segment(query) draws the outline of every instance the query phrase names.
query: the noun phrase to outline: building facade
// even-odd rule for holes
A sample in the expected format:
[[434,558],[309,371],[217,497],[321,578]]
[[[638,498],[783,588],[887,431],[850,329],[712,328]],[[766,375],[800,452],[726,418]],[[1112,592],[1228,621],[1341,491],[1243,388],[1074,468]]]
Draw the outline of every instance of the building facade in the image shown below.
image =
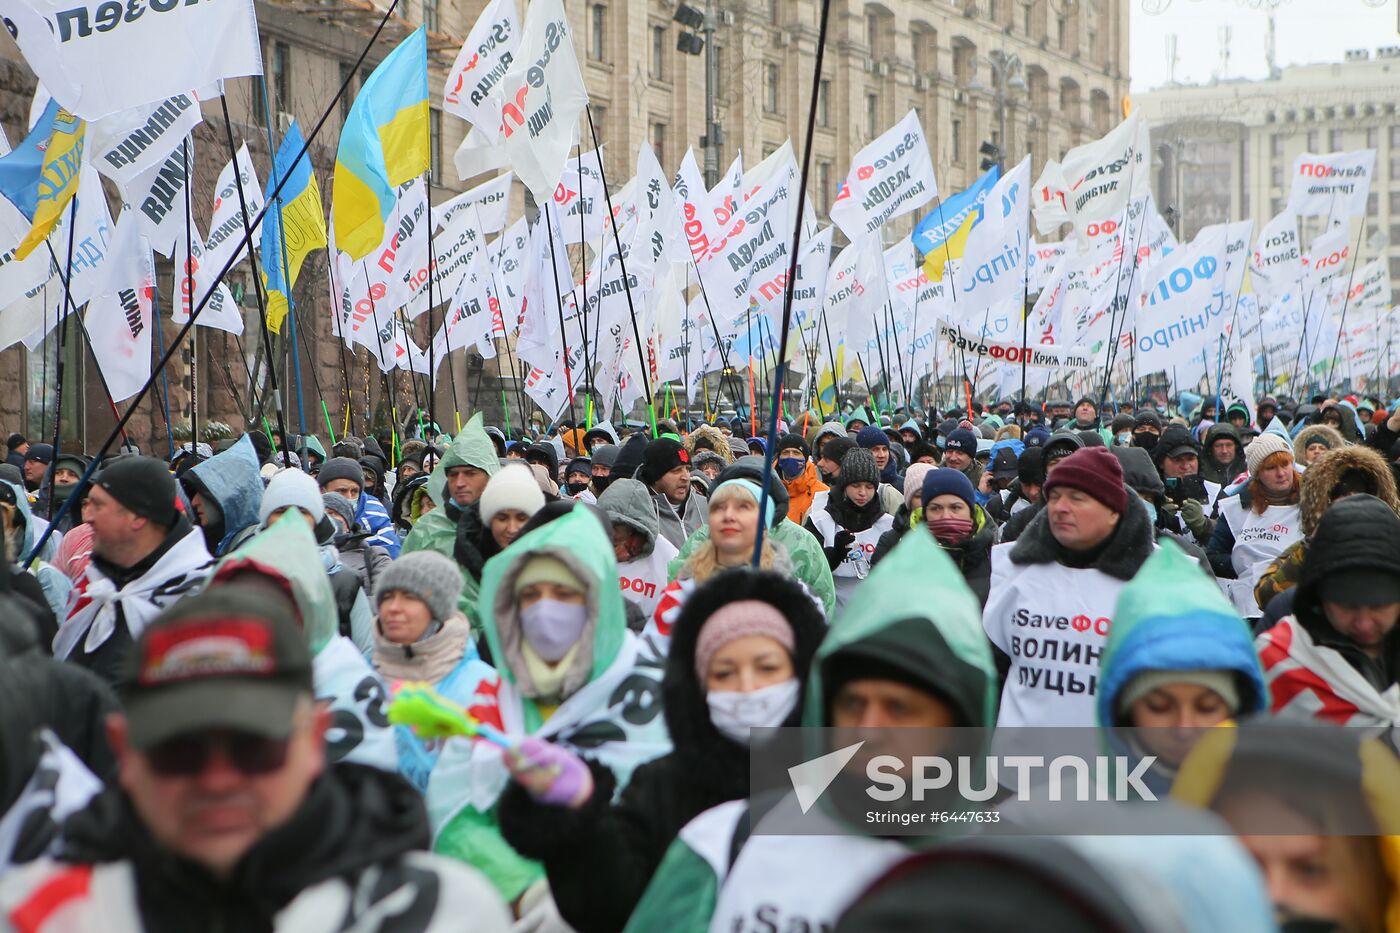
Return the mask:
[[[1101,135],[1120,120],[1128,82],[1128,0],[833,0],[817,101],[810,193],[823,220],[855,152],[914,108],[930,142],[940,190],[951,194],[978,177],[982,142],[998,145],[1008,167],[1030,153],[1034,170],[1074,146]],[[258,0],[268,100],[255,80],[228,81],[227,97],[235,138],[246,139],[264,183],[270,162],[266,125],[279,140],[289,114],[309,133],[345,82],[353,91],[392,44],[421,22],[429,31],[432,100],[437,104],[446,72],[486,0],[403,0],[358,74],[353,64],[383,12],[368,0]],[[633,174],[637,146],[648,139],[666,172],[675,172],[688,146],[706,166],[706,56],[677,49],[684,27],[675,17],[683,4],[669,0],[569,0],[566,5],[590,97],[592,121],[580,121],[579,140],[588,149],[596,129],[613,191]],[[811,104],[820,0],[690,0],[713,26],[713,96],[720,133],[709,162],[722,171],[739,153],[750,166],[791,139],[800,157]],[[237,432],[273,416],[251,272],[245,267],[233,279],[248,322],[242,339],[196,327],[196,350],[182,347],[156,391],[142,403],[129,433],[144,449],[164,452],[166,421],[189,423],[192,361],[199,423],[222,422]],[[401,422],[419,405],[428,406],[422,379],[382,379],[363,351],[349,354],[331,334],[324,251],[312,254],[295,289],[301,400],[307,429],[325,434],[323,399],[336,435],[398,409]],[[34,353],[16,345],[0,354],[0,429],[50,435],[58,330]],[[112,428],[114,414],[96,378],[95,363],[77,335],[70,334],[65,358],[64,437],[93,450]],[[454,415],[482,407],[498,412],[499,369],[459,356],[442,369],[435,399],[439,422],[451,431]],[[195,136],[194,216],[208,222],[214,180],[229,156],[221,106],[213,102]],[[5,37],[0,40],[0,121],[11,140],[22,138],[35,80]],[[468,126],[433,107],[434,204],[486,178],[457,179],[452,157]],[[338,128],[349,108],[348,97],[334,106],[311,150],[327,208]],[[290,333],[269,341],[289,430],[298,429]],[[170,268],[166,262],[163,278],[166,345],[176,329],[168,320]],[[907,234],[917,218],[908,216],[890,226],[889,238]],[[511,219],[526,208],[518,188]],[[418,321],[419,339],[425,344],[427,320]]]
[[[1376,165],[1362,229],[1358,233],[1360,252],[1356,262],[1367,262],[1379,255],[1387,257],[1393,288],[1400,287],[1400,124],[1395,87],[1400,86],[1400,47],[1385,47],[1375,51],[1351,51],[1343,62],[1284,68],[1267,80],[1219,82],[1201,86],[1165,87],[1134,98],[1149,120],[1154,146],[1155,191],[1160,209],[1174,209],[1180,239],[1192,238],[1201,227],[1230,220],[1253,219],[1256,232],[1287,205],[1292,167],[1299,154],[1375,148]],[[1320,231],[1325,218],[1304,218],[1299,226],[1305,248]]]

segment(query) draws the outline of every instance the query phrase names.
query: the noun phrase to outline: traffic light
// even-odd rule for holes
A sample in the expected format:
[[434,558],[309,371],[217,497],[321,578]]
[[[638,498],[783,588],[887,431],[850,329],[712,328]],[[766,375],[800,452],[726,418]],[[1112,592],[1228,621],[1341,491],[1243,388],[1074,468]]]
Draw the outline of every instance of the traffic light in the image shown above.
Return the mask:
[[992,168],[1000,166],[1003,155],[1001,148],[993,142],[985,141],[980,146],[978,151],[983,157],[980,163],[980,168],[984,173]]

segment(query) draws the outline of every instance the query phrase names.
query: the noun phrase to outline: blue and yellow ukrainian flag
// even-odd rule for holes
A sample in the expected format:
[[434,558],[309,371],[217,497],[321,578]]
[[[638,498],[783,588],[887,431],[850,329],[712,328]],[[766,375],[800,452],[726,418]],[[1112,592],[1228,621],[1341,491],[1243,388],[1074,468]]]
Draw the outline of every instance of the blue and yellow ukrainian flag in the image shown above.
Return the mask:
[[371,74],[354,100],[341,134],[333,181],[333,220],[337,247],[358,261],[374,249],[383,239],[386,222],[395,204],[395,188],[430,169],[429,117],[426,32],[421,26],[405,39]]
[[[273,170],[273,187],[282,179],[286,179],[273,210],[269,211],[263,223],[261,244],[262,266],[267,297],[268,327],[278,333],[289,308],[289,297],[304,260],[311,250],[327,247],[327,232],[318,185],[307,154],[295,159],[305,145],[299,126],[293,120],[274,159]],[[282,251],[284,242],[286,247],[285,258]]]
[[932,281],[941,281],[948,260],[962,258],[968,236],[981,216],[981,205],[1000,177],[999,167],[993,166],[967,189],[943,201],[938,208],[924,217],[911,234],[914,245],[922,257],[925,275]]
[[22,144],[0,160],[0,192],[15,205],[33,225],[16,250],[16,258],[23,259],[48,237],[78,190],[86,124],[50,100],[44,112]]

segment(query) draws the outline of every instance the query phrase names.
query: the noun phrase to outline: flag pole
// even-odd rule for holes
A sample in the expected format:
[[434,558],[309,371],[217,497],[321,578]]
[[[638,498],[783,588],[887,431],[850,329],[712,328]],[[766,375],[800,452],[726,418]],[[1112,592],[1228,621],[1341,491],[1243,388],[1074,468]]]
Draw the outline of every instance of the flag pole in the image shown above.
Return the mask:
[[[790,252],[788,273],[785,286],[782,326],[778,361],[775,367],[773,399],[769,416],[769,442],[765,456],[758,514],[761,518],[767,510],[776,449],[778,410],[785,373],[800,250],[807,186],[813,153],[813,138],[816,125],[818,98],[831,4],[831,0],[822,1],[809,107],[807,131],[802,170],[797,197],[792,244]],[[759,520],[752,561],[755,568],[760,567],[766,522]]]
[[[220,100],[242,219],[246,234],[248,257],[253,272],[252,277],[259,314],[261,333],[268,375],[274,395],[278,427],[282,440],[283,467],[290,467],[290,454],[285,417],[267,319],[266,301],[261,275],[252,240],[252,227],[238,161],[231,120],[225,95],[221,95]],[[191,365],[191,377],[192,425],[194,416],[193,361]],[[276,199],[275,195],[263,205],[262,218]],[[274,185],[274,192],[279,194],[282,184]]]
[[[59,350],[55,370],[56,374],[55,397],[55,421],[52,439],[52,456],[44,476],[50,490],[46,519],[53,525],[54,521],[54,505],[52,491],[52,479],[60,452],[64,359],[66,352],[69,314],[64,314],[59,324]],[[75,192],[69,203],[67,259],[64,278],[65,288],[65,306],[72,314],[71,276],[78,196]]]
[[[81,478],[57,515],[56,521],[60,521],[90,482],[93,472],[119,436],[143,399],[153,386],[158,372],[169,364],[184,337],[188,334],[207,305],[213,289],[193,308],[189,319],[176,334],[156,368],[133,397],[127,409],[99,449],[87,471]],[[398,5],[399,0],[390,0],[389,6],[354,64],[347,72],[338,92],[334,95],[298,154],[297,160],[304,155],[327,121],[344,93]],[[23,561],[24,568],[28,569],[56,529],[56,523],[51,523]],[[236,250],[220,270],[214,280],[215,285],[223,281],[238,257]],[[251,245],[252,229],[246,225],[239,249]],[[267,211],[266,204],[252,226],[259,224]],[[280,191],[280,185],[271,193],[274,198]]]

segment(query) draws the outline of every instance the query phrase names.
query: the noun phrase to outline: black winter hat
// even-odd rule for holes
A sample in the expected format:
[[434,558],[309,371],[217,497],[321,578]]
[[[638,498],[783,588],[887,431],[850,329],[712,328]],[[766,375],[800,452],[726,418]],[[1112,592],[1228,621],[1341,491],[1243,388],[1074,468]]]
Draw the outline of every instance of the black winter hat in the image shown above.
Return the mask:
[[839,465],[847,452],[857,448],[854,440],[846,436],[840,436],[827,441],[822,448],[822,459],[827,459]]
[[670,438],[658,438],[648,443],[643,454],[641,469],[636,477],[649,486],[661,479],[665,474],[678,467],[690,465],[690,457],[683,445]]
[[31,444],[26,453],[24,458],[26,462],[35,461],[48,465],[53,460],[54,449],[52,445],[45,443],[39,443],[37,444]]
[[356,483],[363,491],[364,485],[363,469],[359,461],[346,457],[333,457],[323,463],[317,475],[318,484],[323,489],[332,481],[338,479],[347,479]]
[[[641,478],[638,472],[642,466],[649,441],[645,434],[637,433],[630,436],[621,446],[612,462],[610,474],[612,478]],[[600,457],[596,451],[594,460],[606,459]]]
[[175,525],[181,510],[176,481],[162,461],[142,456],[130,456],[113,461],[99,472],[93,483],[110,495],[121,505],[136,515],[144,517],[162,527],[169,528]]
[[800,435],[789,433],[780,436],[775,450],[775,454],[779,453],[783,450],[791,448],[800,449],[805,457],[810,457],[810,449],[805,439]]

